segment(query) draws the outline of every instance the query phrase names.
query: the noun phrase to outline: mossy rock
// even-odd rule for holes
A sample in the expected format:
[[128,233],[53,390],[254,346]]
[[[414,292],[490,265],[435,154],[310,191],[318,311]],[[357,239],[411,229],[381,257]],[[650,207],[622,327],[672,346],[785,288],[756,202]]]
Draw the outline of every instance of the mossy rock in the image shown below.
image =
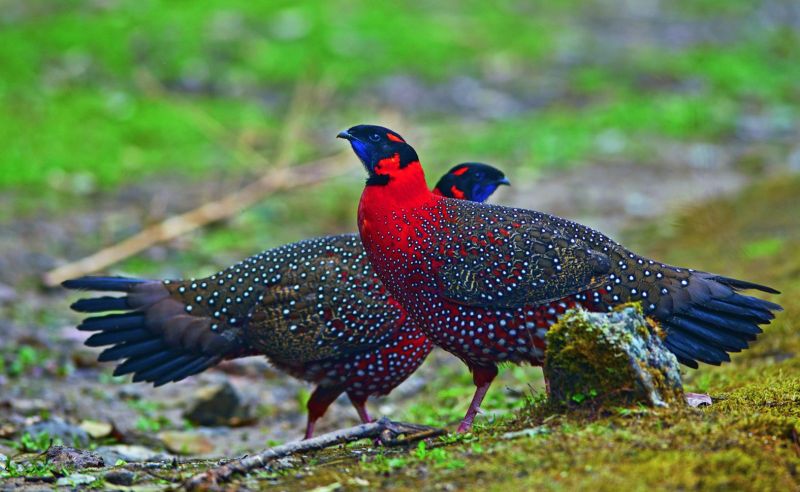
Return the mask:
[[683,405],[684,398],[678,363],[675,357],[663,344],[659,327],[644,317],[639,304],[630,304],[608,313],[593,313],[580,309],[568,311],[549,331],[544,374],[549,384],[549,398],[556,404],[568,406],[586,405],[601,406],[629,405],[639,403],[655,406]]

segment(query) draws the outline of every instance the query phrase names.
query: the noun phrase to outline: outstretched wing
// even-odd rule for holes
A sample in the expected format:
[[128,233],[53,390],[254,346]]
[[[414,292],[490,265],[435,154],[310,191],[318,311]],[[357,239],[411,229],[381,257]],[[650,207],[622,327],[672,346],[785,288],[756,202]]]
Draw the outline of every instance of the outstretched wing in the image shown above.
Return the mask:
[[548,224],[544,214],[511,208],[447,200],[448,220],[439,239],[442,264],[437,273],[443,295],[452,301],[471,306],[509,308],[540,304],[603,285],[611,266],[609,258],[603,253],[594,250],[585,243]]

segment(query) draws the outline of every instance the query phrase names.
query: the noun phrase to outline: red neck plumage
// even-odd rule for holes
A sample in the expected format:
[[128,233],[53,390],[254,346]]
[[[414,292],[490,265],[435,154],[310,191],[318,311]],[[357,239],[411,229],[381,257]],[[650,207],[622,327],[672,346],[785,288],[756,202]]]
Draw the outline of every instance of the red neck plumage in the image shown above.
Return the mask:
[[427,185],[424,173],[419,162],[413,162],[403,167],[394,166],[387,162],[380,166],[389,176],[388,182],[384,184],[366,186],[362,194],[359,206],[359,228],[363,236],[365,232],[364,225],[369,222],[375,221],[388,216],[393,212],[398,212],[422,206],[430,202],[442,198],[430,192]]

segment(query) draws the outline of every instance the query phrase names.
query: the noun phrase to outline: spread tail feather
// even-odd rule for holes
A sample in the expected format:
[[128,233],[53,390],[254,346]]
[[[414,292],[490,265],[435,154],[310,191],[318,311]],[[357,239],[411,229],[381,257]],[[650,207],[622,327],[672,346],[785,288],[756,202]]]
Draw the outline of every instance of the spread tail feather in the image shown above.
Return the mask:
[[116,313],[88,317],[78,326],[78,330],[94,332],[85,342],[87,346],[98,347],[109,346],[97,358],[101,361],[118,361],[124,359],[113,372],[115,376],[133,374],[133,381],[146,381],[158,386],[201,372],[225,359],[240,355],[243,349],[236,330],[212,331],[212,320],[201,313],[188,315],[185,301],[162,282],[120,277],[83,277],[66,281],[62,284],[65,288],[72,289],[127,293],[120,297],[105,296],[78,300],[70,308],[82,313],[105,313],[111,311]]
[[79,290],[109,291],[116,292],[130,292],[133,287],[140,284],[149,282],[147,280],[122,277],[98,277],[88,276],[75,279],[67,280],[61,284],[66,289]]
[[769,287],[749,282],[701,272],[691,272],[685,280],[686,285],[672,281],[668,287],[668,299],[661,298],[655,314],[667,332],[665,343],[683,364],[696,368],[700,362],[716,365],[730,360],[729,352],[738,352],[748,347],[762,331],[761,325],[768,324],[782,308],[778,304],[740,293],[739,290],[754,289],[769,293],[779,292]]

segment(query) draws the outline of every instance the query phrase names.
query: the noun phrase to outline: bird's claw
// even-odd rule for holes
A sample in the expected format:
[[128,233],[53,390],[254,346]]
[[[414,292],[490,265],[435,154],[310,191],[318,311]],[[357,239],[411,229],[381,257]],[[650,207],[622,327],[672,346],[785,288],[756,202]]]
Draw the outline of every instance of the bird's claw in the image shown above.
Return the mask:
[[388,446],[395,446],[442,435],[446,433],[444,429],[418,424],[392,421],[385,417],[381,417],[377,422],[384,428],[379,435],[378,440],[381,445]]

